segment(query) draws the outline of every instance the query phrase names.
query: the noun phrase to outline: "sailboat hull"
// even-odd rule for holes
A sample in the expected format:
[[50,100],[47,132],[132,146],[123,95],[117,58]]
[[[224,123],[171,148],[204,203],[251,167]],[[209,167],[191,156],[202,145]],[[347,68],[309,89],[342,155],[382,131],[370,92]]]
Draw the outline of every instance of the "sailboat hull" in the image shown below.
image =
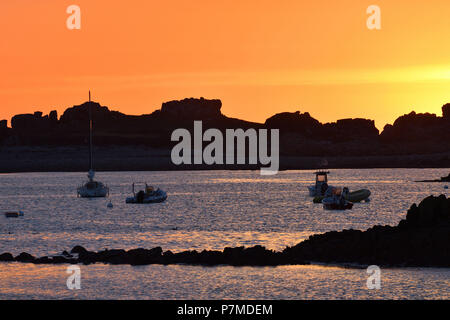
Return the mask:
[[109,195],[109,188],[102,183],[94,180],[95,174],[93,167],[93,143],[92,139],[93,135],[92,106],[90,95],[90,90],[89,92],[89,100],[88,104],[89,120],[89,168],[88,177],[89,181],[84,184],[77,189],[77,193],[78,197],[85,198],[98,198],[105,197]]
[[107,192],[106,192],[102,190],[97,192],[88,191],[82,192],[84,191],[79,192],[79,197],[84,198],[102,198],[107,196]]
[[109,192],[109,188],[107,186],[101,185],[98,186],[93,188],[92,187],[88,187],[87,184],[84,185],[78,188],[77,192],[79,197],[84,198],[99,198],[108,196]]

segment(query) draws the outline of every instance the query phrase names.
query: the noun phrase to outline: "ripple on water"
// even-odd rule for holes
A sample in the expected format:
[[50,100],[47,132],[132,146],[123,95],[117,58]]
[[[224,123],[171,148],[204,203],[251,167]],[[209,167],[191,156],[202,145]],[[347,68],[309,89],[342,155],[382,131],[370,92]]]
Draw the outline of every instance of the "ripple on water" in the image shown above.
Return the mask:
[[[25,251],[35,255],[54,254],[80,244],[91,250],[163,246],[163,250],[212,249],[221,250],[225,247],[261,245],[280,251],[287,245],[293,245],[315,233],[352,228],[364,230],[376,224],[395,225],[405,217],[408,208],[430,194],[450,194],[440,183],[418,183],[413,181],[448,175],[448,169],[351,169],[347,170],[331,170],[330,185],[347,186],[352,190],[367,188],[372,191],[371,203],[356,204],[351,211],[324,211],[320,205],[313,204],[306,187],[314,182],[313,171],[282,171],[275,177],[260,176],[258,171],[99,172],[97,178],[110,186],[113,209],[107,209],[108,199],[80,199],[76,197],[76,188],[85,178],[85,173],[29,173],[0,175],[0,210],[23,210],[25,214],[24,218],[10,219],[0,216],[0,252],[8,251],[15,254]],[[359,271],[350,271],[346,269],[309,269],[281,267],[276,269],[285,282],[283,290],[271,277],[277,277],[270,269],[199,268],[148,266],[149,270],[161,272],[161,279],[175,277],[180,269],[192,272],[192,281],[197,280],[201,272],[215,272],[214,277],[223,281],[223,291],[231,297],[245,296],[243,290],[257,298],[264,295],[273,298],[279,295],[292,298],[303,297],[329,298],[351,296],[376,297],[376,294],[363,290],[360,283],[351,285]],[[448,297],[448,279],[444,288],[440,281],[426,282],[427,276],[439,278],[440,272],[430,270],[406,271],[387,273],[385,297],[396,294],[389,284],[399,282],[394,277],[400,277],[405,284],[398,291],[398,296],[417,297],[439,295]],[[129,195],[132,181],[146,181],[167,190],[169,197],[165,203],[152,205],[125,205],[124,198]],[[94,266],[88,269],[94,281],[107,281],[115,291],[121,283],[100,273],[108,267]],[[252,280],[246,286],[237,281],[227,283],[228,276],[260,279],[268,289],[254,287]],[[192,296],[214,298],[218,290],[212,282],[204,291],[192,290]],[[50,265],[47,269],[24,269],[24,273],[10,273],[11,277],[25,277],[34,271],[56,273]],[[324,279],[334,272],[350,282],[344,289],[334,288],[339,278]],[[153,297],[138,284],[135,291],[126,289],[127,294],[138,297]],[[131,281],[136,270],[123,266],[106,270],[113,273],[120,269]],[[189,296],[191,288],[187,284],[179,289]],[[162,290],[156,295],[160,297],[171,296],[170,292]],[[45,279],[50,287],[57,291],[55,282]],[[51,289],[38,294],[56,296]],[[93,287],[87,294],[93,297],[98,295]],[[148,285],[162,285],[149,281]],[[321,291],[314,286],[328,288]],[[33,294],[25,290],[24,295]],[[447,277],[449,271],[442,271]],[[119,291],[115,297],[122,297]]]

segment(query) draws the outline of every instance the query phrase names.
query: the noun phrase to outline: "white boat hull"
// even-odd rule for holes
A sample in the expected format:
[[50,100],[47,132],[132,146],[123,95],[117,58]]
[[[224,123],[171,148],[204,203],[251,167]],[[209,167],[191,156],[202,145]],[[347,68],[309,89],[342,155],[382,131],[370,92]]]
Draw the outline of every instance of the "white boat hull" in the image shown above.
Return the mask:
[[79,187],[77,191],[78,196],[82,198],[97,198],[104,197],[108,196],[109,192],[109,188],[107,186],[101,185],[94,188],[90,188],[85,185],[80,187]]
[[84,198],[95,198],[106,197],[108,193],[108,191],[104,190],[94,190],[96,191],[88,190],[82,190],[78,192],[79,197]]

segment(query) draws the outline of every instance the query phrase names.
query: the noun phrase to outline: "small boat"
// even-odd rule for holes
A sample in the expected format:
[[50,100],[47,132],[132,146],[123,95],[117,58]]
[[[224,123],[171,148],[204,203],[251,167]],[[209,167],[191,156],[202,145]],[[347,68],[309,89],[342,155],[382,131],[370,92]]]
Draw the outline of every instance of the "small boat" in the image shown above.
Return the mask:
[[329,193],[331,189],[327,191],[327,197],[326,197],[322,200],[323,208],[329,210],[343,210],[352,209],[353,205],[353,203],[345,199],[349,192],[348,188],[344,187],[342,191],[339,195],[333,192],[334,193],[330,196],[329,197]]
[[343,210],[352,209],[353,205],[354,204],[342,198],[332,197],[327,197],[329,198],[324,198],[322,201],[324,209],[329,210]]
[[[370,200],[369,198],[371,194],[370,190],[366,189],[362,189],[360,190],[354,191],[352,192],[344,193],[344,199],[352,203],[367,202],[371,201]],[[335,188],[331,187],[331,192],[329,192],[324,195],[314,197],[313,202],[314,203],[322,203],[322,200],[327,197],[331,196],[331,194],[339,196],[342,192],[339,188]]]
[[133,203],[142,204],[157,203],[164,202],[167,198],[167,193],[164,191],[158,188],[156,190],[152,187],[145,184],[145,189],[140,191],[136,193],[135,190],[135,184],[134,182],[132,186],[133,196],[131,197],[126,198],[126,203]]
[[313,203],[322,203],[322,200],[329,197],[337,197],[341,196],[342,190],[339,188],[329,186],[325,192],[324,193],[324,194],[316,196],[313,199]]
[[94,179],[95,175],[95,171],[93,170],[89,170],[88,175],[88,181],[77,189],[77,193],[78,197],[85,198],[94,198],[105,197],[109,195],[109,188],[101,182],[95,181]]
[[328,184],[328,180],[327,175],[331,172],[325,171],[319,171],[315,172],[316,177],[316,181],[314,186],[308,186],[309,194],[312,197],[323,196],[328,188],[329,188]]
[[5,217],[10,218],[17,218],[24,215],[25,214],[21,211],[17,211],[12,212],[5,212]]
[[360,190],[354,191],[344,195],[344,198],[348,201],[354,203],[358,202],[367,201],[369,198],[371,194],[370,190],[366,189],[362,189]]
[[93,150],[92,133],[93,129],[92,112],[92,108],[91,95],[89,90],[89,100],[88,104],[89,120],[89,162],[88,181],[81,186],[77,188],[77,196],[83,198],[94,198],[105,197],[109,195],[109,187],[100,182],[94,180],[95,172],[93,168]]

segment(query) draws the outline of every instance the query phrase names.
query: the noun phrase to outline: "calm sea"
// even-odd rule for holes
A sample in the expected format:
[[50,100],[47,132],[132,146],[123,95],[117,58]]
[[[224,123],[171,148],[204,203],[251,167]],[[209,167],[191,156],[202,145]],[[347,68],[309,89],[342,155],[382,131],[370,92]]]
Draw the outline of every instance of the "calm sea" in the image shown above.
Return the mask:
[[[347,186],[352,190],[367,188],[372,191],[371,202],[358,204],[350,211],[325,211],[308,196],[307,186],[314,183],[313,171],[286,171],[274,176],[260,176],[258,171],[108,172],[98,173],[96,178],[111,188],[109,199],[81,199],[76,197],[76,189],[85,179],[85,173],[28,173],[0,175],[0,212],[11,210],[22,210],[25,216],[15,220],[0,216],[0,251],[16,254],[25,251],[38,256],[55,254],[79,244],[90,250],[162,246],[163,250],[210,249],[222,249],[227,246],[252,246],[258,244],[277,250],[297,243],[315,233],[352,228],[364,230],[376,224],[395,225],[405,217],[408,208],[430,194],[449,194],[443,183],[417,183],[413,181],[440,177],[448,174],[449,169],[351,169],[347,170],[331,170],[330,185]],[[40,266],[3,262],[0,266],[0,299],[13,298],[43,298],[47,299],[72,298],[103,299],[111,298],[166,299],[307,299],[436,298],[450,298],[450,269],[407,268],[382,270],[382,289],[369,291],[366,287],[366,270],[326,266],[286,266],[271,268],[236,267],[152,266],[137,267],[100,265],[82,266],[82,290],[71,291],[66,288],[66,266]],[[130,195],[132,182],[157,186],[167,191],[169,199],[163,204],[140,205],[125,204],[125,198]],[[106,208],[110,199],[114,204],[112,209]]]

